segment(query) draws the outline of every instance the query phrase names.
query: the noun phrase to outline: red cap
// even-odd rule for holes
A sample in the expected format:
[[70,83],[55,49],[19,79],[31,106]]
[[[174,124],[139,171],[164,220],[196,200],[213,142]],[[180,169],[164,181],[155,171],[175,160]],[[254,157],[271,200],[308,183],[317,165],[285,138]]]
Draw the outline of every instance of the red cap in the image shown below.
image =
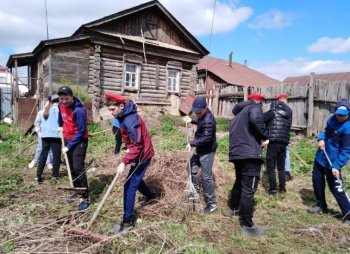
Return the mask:
[[278,100],[282,98],[286,98],[287,100],[288,96],[289,95],[282,93],[276,96],[277,101]]
[[119,103],[124,103],[128,100],[127,99],[120,95],[115,93],[107,93],[106,92],[105,97],[107,100],[115,101]]
[[265,98],[263,95],[255,93],[252,93],[254,94],[250,94],[248,97],[248,100],[256,100],[261,102],[266,99]]

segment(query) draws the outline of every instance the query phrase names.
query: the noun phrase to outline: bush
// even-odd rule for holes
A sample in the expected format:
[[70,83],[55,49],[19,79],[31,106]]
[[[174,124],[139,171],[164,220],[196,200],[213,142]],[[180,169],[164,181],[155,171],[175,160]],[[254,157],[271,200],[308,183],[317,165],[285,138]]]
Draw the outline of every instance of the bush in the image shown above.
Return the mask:
[[218,117],[217,119],[216,117],[217,127],[217,131],[226,132],[230,131],[229,130],[230,120],[226,118]]

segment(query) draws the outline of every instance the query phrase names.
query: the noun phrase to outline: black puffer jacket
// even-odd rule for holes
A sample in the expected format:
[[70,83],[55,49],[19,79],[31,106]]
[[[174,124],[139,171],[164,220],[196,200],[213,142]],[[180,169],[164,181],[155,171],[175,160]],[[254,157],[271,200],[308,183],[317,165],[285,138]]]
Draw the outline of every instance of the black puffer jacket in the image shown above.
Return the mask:
[[214,117],[212,113],[208,110],[202,118],[198,119],[194,119],[192,120],[192,124],[196,124],[197,128],[194,139],[190,142],[191,147],[196,147],[196,152],[199,154],[205,154],[213,152],[215,152],[217,147],[216,136],[216,122]]
[[264,121],[268,130],[268,137],[270,143],[276,143],[283,144],[287,145],[289,143],[290,135],[289,135],[292,122],[292,111],[288,105],[281,101],[277,101],[272,103],[269,111],[265,113],[264,117]]
[[262,152],[261,141],[267,139],[267,131],[264,125],[263,118],[262,105],[257,103],[252,100],[237,103],[232,112],[235,116],[231,121],[230,125],[229,134],[229,159],[230,161],[246,159],[262,159]]

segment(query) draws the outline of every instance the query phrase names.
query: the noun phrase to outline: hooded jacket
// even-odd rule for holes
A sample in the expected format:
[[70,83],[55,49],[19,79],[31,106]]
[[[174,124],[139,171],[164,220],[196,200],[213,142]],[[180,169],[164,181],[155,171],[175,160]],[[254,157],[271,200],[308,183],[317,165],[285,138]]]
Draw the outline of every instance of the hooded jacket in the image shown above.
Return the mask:
[[281,101],[277,101],[272,103],[269,111],[264,114],[264,121],[268,130],[268,138],[270,143],[276,143],[288,145],[290,137],[289,134],[292,123],[292,111],[288,105]]
[[66,146],[69,150],[71,149],[84,139],[88,139],[87,119],[87,115],[83,105],[81,101],[77,98],[73,96],[73,103],[70,107],[66,107],[59,103],[58,105],[59,109],[58,120],[59,127],[63,127],[63,133],[64,139],[69,141]]
[[235,116],[231,121],[229,131],[229,159],[230,161],[246,159],[258,159],[262,160],[262,152],[261,141],[266,140],[268,134],[266,129],[264,125],[263,118],[262,105],[257,103],[252,100],[247,100],[249,101],[244,101],[237,104],[232,111]]
[[213,152],[215,152],[217,147],[216,136],[216,122],[214,117],[212,113],[208,110],[201,119],[193,119],[191,123],[197,125],[197,130],[196,130],[194,139],[190,142],[191,147],[196,147],[196,152],[199,154],[205,154]]
[[321,132],[318,137],[318,141],[323,140],[325,141],[325,149],[333,165],[330,165],[323,151],[318,149],[316,153],[315,160],[321,165],[326,168],[334,168],[339,170],[346,165],[350,157],[350,121],[348,120],[342,123],[338,122],[335,116],[331,116],[327,121],[327,125],[324,132]]
[[143,120],[137,113],[137,109],[135,104],[129,99],[124,105],[124,107],[117,117],[120,123],[120,129],[123,140],[129,152],[125,154],[121,161],[125,164],[129,164],[134,161],[142,162],[142,161],[150,159],[154,156],[154,151],[150,135],[145,124]]

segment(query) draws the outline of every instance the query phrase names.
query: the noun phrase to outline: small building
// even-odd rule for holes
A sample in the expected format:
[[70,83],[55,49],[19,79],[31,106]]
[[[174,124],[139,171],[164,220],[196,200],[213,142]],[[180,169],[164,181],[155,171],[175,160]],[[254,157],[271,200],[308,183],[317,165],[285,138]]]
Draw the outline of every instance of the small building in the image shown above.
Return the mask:
[[246,61],[243,65],[232,61],[232,53],[231,53],[228,60],[225,60],[206,56],[201,59],[197,65],[198,82],[196,89],[196,94],[205,94],[209,98],[213,98],[209,103],[214,114],[222,116],[232,117],[232,110],[235,104],[247,98],[250,93],[256,92],[260,92],[262,87],[276,86],[280,85],[280,81],[270,77],[253,69],[248,67]]
[[177,113],[181,98],[190,93],[197,80],[197,75],[195,66],[201,58],[209,53],[198,41],[181,23],[156,0],[154,0],[82,25],[69,37],[41,41],[33,51],[28,53],[11,55],[8,60],[7,65],[15,74],[18,67],[27,66],[28,70],[29,95],[33,97],[36,93],[40,105],[51,94],[55,93],[62,83],[70,83],[78,86],[87,92],[92,101],[93,120],[100,120],[99,111],[101,104],[101,98],[105,92],[116,92],[134,100],[139,105],[155,105],[168,108],[171,113]]

